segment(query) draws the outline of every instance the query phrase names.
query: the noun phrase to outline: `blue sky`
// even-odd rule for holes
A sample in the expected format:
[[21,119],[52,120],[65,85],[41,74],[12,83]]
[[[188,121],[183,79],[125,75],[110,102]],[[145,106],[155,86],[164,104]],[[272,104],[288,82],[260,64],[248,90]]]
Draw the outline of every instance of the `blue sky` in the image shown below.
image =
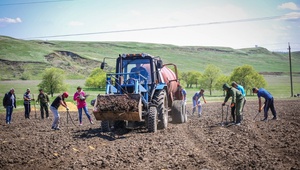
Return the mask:
[[128,41],[152,43],[169,44],[184,46],[218,46],[229,47],[237,49],[242,48],[254,47],[255,45],[264,47],[272,51],[286,51],[289,42],[293,51],[300,51],[300,0],[294,0],[181,0],[0,0],[0,35],[9,36],[14,38],[23,39],[87,41]]

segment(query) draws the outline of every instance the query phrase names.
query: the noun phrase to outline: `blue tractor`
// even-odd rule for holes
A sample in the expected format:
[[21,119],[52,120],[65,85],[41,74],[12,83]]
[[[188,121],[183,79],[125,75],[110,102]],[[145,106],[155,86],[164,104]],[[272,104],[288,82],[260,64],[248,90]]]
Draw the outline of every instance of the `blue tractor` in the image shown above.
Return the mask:
[[[155,132],[159,129],[163,129],[167,128],[169,119],[169,114],[172,118],[172,122],[177,123],[183,123],[187,121],[186,109],[183,100],[182,89],[179,83],[176,64],[166,64],[164,65],[160,57],[156,57],[143,53],[141,54],[121,54],[116,60],[116,67],[114,73],[107,73],[106,78],[106,91],[104,95],[99,94],[93,103],[93,113],[96,119],[97,120],[101,120],[101,127],[102,131],[110,131],[115,122],[123,121],[126,125],[126,128],[134,128],[142,124],[147,128],[148,132]],[[107,65],[105,58],[101,65],[101,69],[105,69]],[[170,70],[167,66],[173,66],[175,71]]]

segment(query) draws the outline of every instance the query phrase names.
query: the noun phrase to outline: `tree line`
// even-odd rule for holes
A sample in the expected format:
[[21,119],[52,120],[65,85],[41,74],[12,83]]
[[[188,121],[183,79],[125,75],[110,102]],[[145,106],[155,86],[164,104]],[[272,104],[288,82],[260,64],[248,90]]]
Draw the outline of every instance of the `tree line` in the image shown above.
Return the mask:
[[222,74],[222,72],[219,68],[214,65],[210,64],[205,69],[203,73],[196,71],[184,72],[179,74],[181,80],[185,83],[185,87],[187,88],[200,87],[204,89],[208,89],[211,96],[213,90],[217,90],[221,89],[222,85],[225,83],[232,84],[230,83],[234,81],[243,86],[246,92],[251,90],[254,87],[264,87],[268,84],[267,83],[263,76],[258,73],[253,67],[249,65],[245,65],[234,68],[233,72],[228,76],[224,74]]

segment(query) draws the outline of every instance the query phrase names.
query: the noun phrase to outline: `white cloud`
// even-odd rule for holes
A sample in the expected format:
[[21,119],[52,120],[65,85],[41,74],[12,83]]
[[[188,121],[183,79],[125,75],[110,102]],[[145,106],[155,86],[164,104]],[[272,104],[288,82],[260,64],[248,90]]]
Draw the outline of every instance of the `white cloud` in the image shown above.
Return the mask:
[[287,2],[289,3],[284,3],[278,6],[278,8],[283,9],[298,10],[300,10],[300,9],[296,4],[292,2]]
[[300,18],[300,12],[293,12],[286,14],[281,17],[281,19],[288,20],[299,20]]
[[8,18],[4,17],[6,18],[0,18],[0,23],[13,23],[11,24],[17,23],[21,23],[22,21],[19,17],[14,19],[12,18]]
[[70,26],[80,26],[84,25],[84,23],[77,21],[72,21],[67,24]]

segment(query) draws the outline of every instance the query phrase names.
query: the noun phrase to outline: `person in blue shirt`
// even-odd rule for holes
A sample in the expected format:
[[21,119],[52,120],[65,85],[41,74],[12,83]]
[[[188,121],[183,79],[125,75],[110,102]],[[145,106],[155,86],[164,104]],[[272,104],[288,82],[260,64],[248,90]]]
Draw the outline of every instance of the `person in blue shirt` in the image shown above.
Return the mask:
[[[232,87],[233,87],[240,91],[244,97],[244,102],[242,108],[242,112],[243,112],[246,101],[246,96],[245,98],[246,94],[245,91],[243,87],[243,86],[240,85],[235,82],[232,82]],[[234,123],[235,121],[235,107],[234,105],[231,109],[231,113],[233,120]],[[242,115],[241,118],[242,120]]]
[[[148,79],[148,74],[147,70],[143,67],[142,67],[140,63],[138,63],[137,62],[136,67],[132,68],[130,72],[132,73],[136,73],[137,74],[132,74],[131,73],[130,78],[139,79],[139,81],[142,81],[146,79],[144,78]],[[143,77],[140,77],[137,75],[141,74]]]
[[273,120],[277,120],[277,115],[274,104],[274,99],[272,95],[268,91],[263,88],[258,89],[258,88],[255,87],[252,89],[253,93],[257,93],[258,98],[259,102],[259,112],[263,111],[262,110],[261,98],[262,96],[265,100],[264,107],[263,106],[264,112],[264,119],[261,121],[267,121],[268,119],[268,111],[270,108],[273,115],[272,121]]
[[206,102],[206,101],[204,97],[204,89],[200,89],[200,91],[195,93],[192,99],[193,101],[193,110],[192,115],[193,115],[196,109],[197,106],[198,108],[198,116],[200,117],[202,113],[202,105],[200,100],[201,98],[202,97],[204,101],[205,104]]
[[246,95],[245,91],[243,87],[243,86],[240,85],[235,82],[232,82],[232,87],[234,87],[240,91],[245,98]]

